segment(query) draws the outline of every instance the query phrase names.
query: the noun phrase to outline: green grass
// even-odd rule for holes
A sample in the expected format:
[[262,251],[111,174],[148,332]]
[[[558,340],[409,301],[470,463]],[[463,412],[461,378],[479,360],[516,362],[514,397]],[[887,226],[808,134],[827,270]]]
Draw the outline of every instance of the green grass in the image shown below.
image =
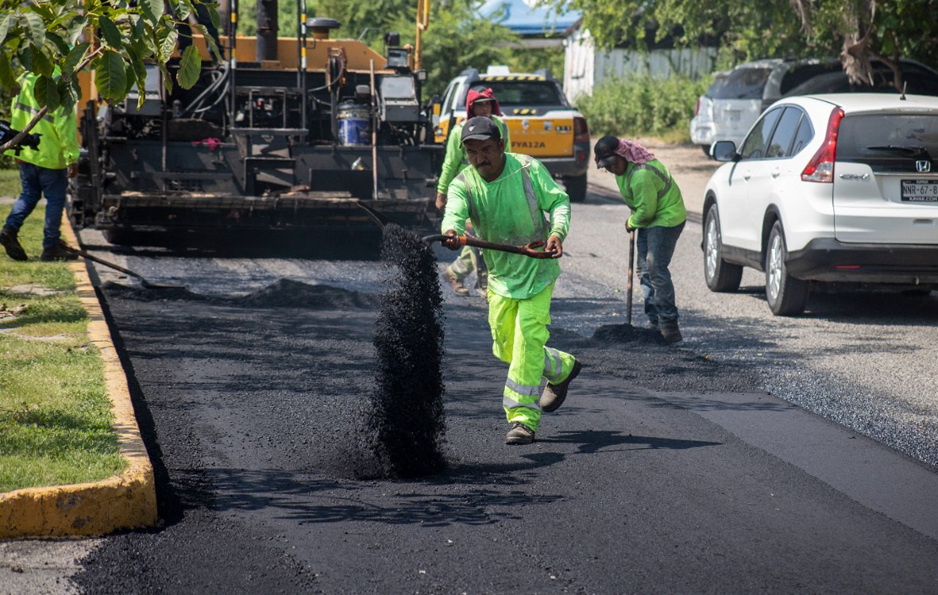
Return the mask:
[[0,169],[0,197],[18,197],[21,189],[20,183],[19,170],[15,168],[13,169]]
[[[43,204],[28,218],[20,234],[20,240],[31,259],[26,263],[13,261],[0,250],[0,491],[101,480],[119,473],[124,466],[111,425],[112,416],[104,382],[103,365],[98,351],[89,341],[87,334],[87,316],[78,299],[72,274],[66,263],[45,263],[38,260],[42,238]],[[28,284],[54,290],[59,293],[43,296],[11,292],[10,287]],[[0,219],[5,219],[11,205],[0,205]],[[15,317],[3,315],[16,311]]]

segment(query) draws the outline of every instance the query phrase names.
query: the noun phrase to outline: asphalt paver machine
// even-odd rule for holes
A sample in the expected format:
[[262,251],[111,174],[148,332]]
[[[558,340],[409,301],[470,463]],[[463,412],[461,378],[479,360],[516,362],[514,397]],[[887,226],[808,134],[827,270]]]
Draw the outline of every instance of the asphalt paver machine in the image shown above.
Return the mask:
[[[116,106],[89,100],[80,117],[82,152],[78,178],[74,181],[68,210],[75,225],[100,229],[113,243],[129,243],[135,232],[156,231],[172,232],[240,229],[334,231],[373,228],[368,214],[357,206],[359,202],[407,227],[431,222],[435,180],[443,158],[443,147],[433,140],[430,105],[422,102],[421,87],[426,77],[411,47],[401,47],[397,34],[386,33],[384,56],[357,39],[331,39],[330,32],[341,24],[329,18],[305,18],[305,0],[298,0],[299,25],[296,38],[276,37],[276,2],[257,2],[273,7],[274,16],[259,14],[257,38],[236,36],[237,5],[231,0],[232,17],[221,62],[213,63],[200,36],[193,39],[205,58],[198,82],[188,90],[165,84],[156,65],[149,66],[143,102],[135,92]],[[235,59],[253,51],[254,62]],[[174,59],[167,66],[171,73],[180,66]]]

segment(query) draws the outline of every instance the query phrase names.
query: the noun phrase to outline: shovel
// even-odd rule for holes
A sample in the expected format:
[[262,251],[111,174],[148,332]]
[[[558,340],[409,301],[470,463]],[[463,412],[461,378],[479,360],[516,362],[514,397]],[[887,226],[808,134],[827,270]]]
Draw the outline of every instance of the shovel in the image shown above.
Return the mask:
[[633,268],[635,244],[635,231],[629,231],[628,271],[627,292],[627,323],[630,327],[632,324],[632,313],[633,291],[634,267]]
[[[552,253],[536,250],[545,245],[544,241],[538,241],[532,242],[526,245],[517,246],[486,241],[472,236],[456,236],[460,246],[469,246],[494,250],[524,255],[536,259],[548,259],[553,258]],[[423,241],[430,243],[437,241],[442,242],[453,238],[450,236],[437,234],[423,237]]]
[[63,242],[62,247],[67,251],[78,255],[86,259],[118,271],[133,277],[140,281],[142,287],[155,290],[171,290],[186,289],[181,285],[169,285],[155,284],[148,281],[140,275],[130,270],[95,256],[87,252],[68,245]]

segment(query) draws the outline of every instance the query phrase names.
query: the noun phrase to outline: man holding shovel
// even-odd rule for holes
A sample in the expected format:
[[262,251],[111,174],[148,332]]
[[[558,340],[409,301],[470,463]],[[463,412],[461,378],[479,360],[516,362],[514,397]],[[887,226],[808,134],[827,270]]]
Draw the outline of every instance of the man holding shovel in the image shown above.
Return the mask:
[[[459,236],[464,232],[466,218],[470,219],[479,237],[485,241],[516,245],[544,242],[544,250],[551,258],[539,259],[484,248],[483,257],[488,267],[489,324],[492,330],[494,355],[510,365],[503,393],[503,406],[511,427],[506,436],[506,444],[529,444],[533,442],[542,411],[553,412],[564,402],[570,382],[579,374],[581,365],[572,355],[547,347],[551,295],[560,270],[557,260],[563,253],[562,242],[568,232],[570,219],[570,200],[542,164],[529,156],[505,152],[505,142],[496,123],[485,117],[473,117],[464,124],[460,139],[470,163],[449,186],[445,214],[441,228],[449,238],[442,243],[453,251],[460,248]],[[542,377],[547,378],[547,384],[541,392]]]
[[604,168],[616,176],[616,181],[625,202],[632,212],[625,225],[630,235],[638,230],[637,257],[640,283],[644,291],[645,301],[644,308],[651,328],[659,329],[666,342],[673,343],[683,340],[679,327],[674,288],[669,267],[677,241],[686,223],[686,211],[681,191],[663,164],[649,151],[637,143],[605,135],[594,146],[594,156],[598,168]]

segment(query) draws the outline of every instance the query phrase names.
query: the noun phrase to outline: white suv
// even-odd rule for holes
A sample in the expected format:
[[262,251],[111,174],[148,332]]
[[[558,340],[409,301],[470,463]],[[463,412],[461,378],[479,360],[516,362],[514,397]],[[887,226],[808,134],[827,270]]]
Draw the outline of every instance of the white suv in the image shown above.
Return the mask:
[[730,141],[715,142],[711,153],[716,160],[726,162],[712,176],[705,189],[703,244],[706,283],[712,291],[734,291],[739,287],[743,265],[765,271],[767,302],[775,315],[790,315],[804,312],[812,285],[819,283],[835,288],[891,288],[926,293],[938,287],[938,97],[871,94],[837,94],[793,97],[777,101],[754,124],[739,149]]

